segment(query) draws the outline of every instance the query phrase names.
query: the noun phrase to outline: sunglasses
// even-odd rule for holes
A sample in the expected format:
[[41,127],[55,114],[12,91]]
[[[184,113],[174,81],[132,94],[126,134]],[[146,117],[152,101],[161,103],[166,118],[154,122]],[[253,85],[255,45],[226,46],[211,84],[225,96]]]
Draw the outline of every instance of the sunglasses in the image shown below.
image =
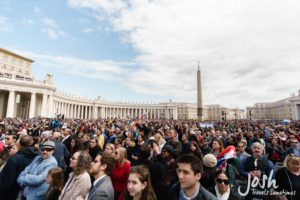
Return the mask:
[[53,150],[54,149],[49,148],[45,148],[41,150],[42,152],[45,151],[49,152]]
[[229,184],[229,180],[227,179],[223,179],[218,178],[217,177],[216,182],[220,184],[223,182],[226,186],[227,185]]

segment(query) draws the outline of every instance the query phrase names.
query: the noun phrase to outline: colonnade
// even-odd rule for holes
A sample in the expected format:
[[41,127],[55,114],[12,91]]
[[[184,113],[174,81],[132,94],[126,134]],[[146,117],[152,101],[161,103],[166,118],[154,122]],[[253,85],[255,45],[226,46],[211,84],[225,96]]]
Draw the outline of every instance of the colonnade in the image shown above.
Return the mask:
[[160,119],[164,118],[168,119],[175,118],[177,119],[177,108],[170,109],[162,108],[154,108],[148,107],[144,108],[125,105],[123,106],[119,106],[95,104],[95,103],[87,105],[78,103],[70,103],[66,102],[54,101],[54,109],[56,115],[61,114],[65,116],[65,118],[78,118],[82,119],[101,118],[133,118],[156,119]]
[[[47,117],[52,116],[52,109],[53,95],[50,95],[46,93],[44,93],[30,92],[32,93],[15,90],[8,90],[8,95],[6,107],[6,117],[28,117],[30,118],[38,116]],[[29,94],[30,95],[30,99],[28,99],[28,102],[24,100],[28,95]],[[25,105],[19,105],[21,101]]]
[[0,115],[4,117],[20,117],[24,118],[29,117],[29,118],[38,117],[53,117],[60,114],[64,115],[67,118],[88,119],[105,118],[122,118],[155,119],[177,119],[177,107],[173,106],[146,104],[122,104],[111,102],[93,100],[79,99],[73,99],[55,94],[55,92],[49,93],[42,91],[39,92],[35,91],[27,92],[15,90],[10,90],[8,91],[1,92],[0,99]]

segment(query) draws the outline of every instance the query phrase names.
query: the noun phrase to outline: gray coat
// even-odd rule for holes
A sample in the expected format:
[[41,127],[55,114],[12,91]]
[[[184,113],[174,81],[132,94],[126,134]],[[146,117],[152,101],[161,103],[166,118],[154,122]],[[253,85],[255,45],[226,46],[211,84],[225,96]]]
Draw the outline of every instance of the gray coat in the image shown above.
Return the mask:
[[106,176],[97,183],[96,184],[90,192],[88,196],[88,200],[114,200],[114,192],[111,180],[109,176]]

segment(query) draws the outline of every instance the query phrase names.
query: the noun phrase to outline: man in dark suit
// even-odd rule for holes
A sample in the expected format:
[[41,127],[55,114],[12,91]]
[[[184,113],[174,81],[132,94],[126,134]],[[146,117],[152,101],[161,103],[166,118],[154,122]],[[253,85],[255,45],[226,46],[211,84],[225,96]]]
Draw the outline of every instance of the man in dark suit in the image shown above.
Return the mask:
[[71,143],[72,139],[71,134],[71,129],[63,127],[63,133],[64,137],[62,141],[62,142],[67,148],[70,153],[71,151]]
[[95,180],[86,199],[89,200],[114,200],[114,192],[111,180],[109,175],[110,175],[114,167],[114,163],[115,163],[114,157],[110,154],[106,152],[103,152],[102,155],[97,155],[94,161],[92,162],[90,170],[90,174],[95,178]]
[[69,152],[67,148],[64,144],[60,142],[60,133],[58,132],[54,132],[52,136],[52,139],[55,144],[55,151],[53,155],[56,159],[58,163],[58,167],[62,167],[60,168],[65,169],[65,161],[69,155]]

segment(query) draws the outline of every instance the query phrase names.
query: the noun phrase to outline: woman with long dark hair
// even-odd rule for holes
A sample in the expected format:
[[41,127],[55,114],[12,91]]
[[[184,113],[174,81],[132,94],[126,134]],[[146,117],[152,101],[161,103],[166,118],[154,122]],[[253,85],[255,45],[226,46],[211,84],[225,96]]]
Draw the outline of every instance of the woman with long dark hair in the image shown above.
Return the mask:
[[131,168],[128,179],[127,185],[127,189],[125,197],[125,200],[156,200],[156,196],[151,184],[150,174],[148,168],[143,165],[138,165],[140,166],[135,166]]
[[190,147],[188,153],[192,154],[198,158],[202,161],[203,160],[203,156],[200,148],[198,143],[195,141],[190,141]]
[[214,155],[216,157],[218,157],[219,153],[224,149],[223,141],[220,139],[214,139],[212,145],[212,151],[210,153]]

